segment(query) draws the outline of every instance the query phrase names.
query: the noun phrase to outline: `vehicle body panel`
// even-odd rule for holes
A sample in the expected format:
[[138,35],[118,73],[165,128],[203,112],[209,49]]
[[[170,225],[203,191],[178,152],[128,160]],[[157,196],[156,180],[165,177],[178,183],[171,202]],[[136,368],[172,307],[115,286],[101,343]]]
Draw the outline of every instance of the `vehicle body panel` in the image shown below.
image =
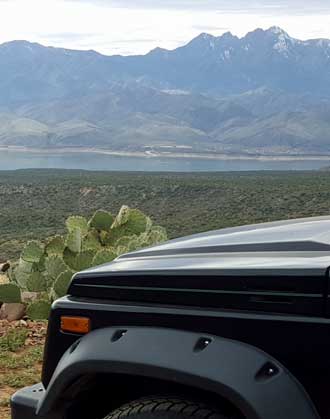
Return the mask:
[[250,345],[263,351],[279,363],[293,375],[308,392],[322,417],[327,417],[330,413],[326,388],[330,378],[330,325],[329,312],[330,217],[295,220],[221,230],[180,239],[119,257],[111,263],[76,274],[71,283],[68,296],[56,301],[53,305],[49,323],[44,359],[42,382],[46,389],[54,376],[54,372],[64,353],[81,336],[60,332],[60,316],[83,315],[91,319],[92,333],[111,327],[142,327],[162,330],[163,328],[200,334],[209,334],[220,339],[228,339]]
[[231,402],[249,419],[277,418],[286,419],[315,419],[319,417],[309,397],[299,382],[279,363],[265,353],[254,347],[239,342],[208,335],[166,328],[132,327],[121,329],[114,327],[94,330],[69,348],[60,360],[47,389],[38,405],[37,414],[42,416],[51,412],[67,387],[82,375],[97,372],[143,376],[181,383],[215,393]]

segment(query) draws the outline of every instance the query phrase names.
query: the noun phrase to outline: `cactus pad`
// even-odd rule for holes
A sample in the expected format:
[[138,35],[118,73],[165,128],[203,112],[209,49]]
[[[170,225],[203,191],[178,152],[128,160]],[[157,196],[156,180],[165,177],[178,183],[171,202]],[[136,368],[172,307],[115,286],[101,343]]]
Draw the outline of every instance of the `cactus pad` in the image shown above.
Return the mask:
[[102,246],[100,241],[99,238],[99,233],[94,229],[93,229],[88,232],[88,233],[84,238],[82,244],[82,250],[92,250],[96,251],[101,249]]
[[161,227],[157,226],[153,227],[152,227],[150,231],[146,233],[141,234],[139,238],[141,243],[141,246],[144,247],[159,244],[165,242],[167,239],[167,235],[166,230]]
[[135,235],[131,235],[133,236],[126,236],[120,237],[120,238],[116,240],[115,245],[117,247],[122,247],[120,246],[128,247],[132,239],[137,239],[137,236]]
[[64,260],[67,266],[73,270],[74,271],[80,271],[88,268],[92,266],[92,263],[95,252],[91,250],[84,251],[80,253],[74,253],[72,252],[68,249],[66,249],[64,253]]
[[38,263],[40,259],[44,252],[44,247],[41,242],[35,241],[29,241],[24,248],[21,257],[24,261],[32,263]]
[[100,250],[100,251],[96,253],[95,257],[94,257],[92,262],[92,266],[96,266],[113,261],[117,256],[117,255],[112,247],[108,249]]
[[102,210],[97,210],[94,214],[88,223],[90,228],[94,228],[99,231],[104,230],[106,231],[110,229],[112,224],[113,224],[114,218],[112,214],[106,211]]
[[129,217],[127,223],[125,223],[125,230],[130,234],[134,234],[138,235],[150,229],[152,225],[151,219],[144,214],[140,211],[136,209],[131,209],[129,212]]
[[129,242],[128,247],[128,252],[132,252],[138,250],[142,247],[141,242],[139,239],[133,239]]
[[31,292],[43,292],[47,290],[47,284],[45,276],[41,273],[37,271],[36,272],[32,272],[28,278],[27,277],[26,286],[27,290]]
[[13,283],[7,283],[5,284],[0,284],[0,302],[7,303],[20,303],[21,301],[21,292],[19,286]]
[[66,221],[67,233],[66,237],[56,236],[48,238],[45,246],[37,241],[30,241],[26,245],[18,263],[8,271],[11,281],[8,285],[13,286],[11,298],[15,300],[20,297],[19,289],[38,293],[40,300],[29,307],[30,318],[42,318],[47,317],[49,310],[49,305],[48,301],[66,294],[68,285],[74,272],[80,271],[90,267],[110,262],[115,259],[118,255],[143,248],[167,240],[166,230],[161,227],[152,225],[151,219],[137,209],[132,209],[123,205],[115,219],[109,211],[97,210],[89,222],[82,216],[71,216]]
[[65,247],[65,242],[63,237],[58,235],[49,239],[47,244],[45,250],[48,256],[51,255],[62,255]]
[[113,243],[114,241],[112,237],[112,231],[114,230],[108,231],[102,230],[99,235],[100,239],[101,242],[103,246],[109,245]]
[[128,247],[129,246],[119,246],[117,247],[116,248],[116,252],[118,256],[129,252]]
[[168,238],[166,230],[164,227],[160,226],[156,225],[158,226],[153,226],[150,231],[151,234],[157,233],[159,238],[162,240],[160,241],[164,241],[168,240]]
[[67,291],[74,272],[73,272],[69,270],[66,271],[61,273],[56,280],[54,284],[53,289],[57,298],[61,297],[67,294]]
[[67,267],[62,257],[61,256],[51,255],[46,259],[45,264],[47,279],[48,283],[53,281],[57,278],[59,274],[67,270]]
[[66,226],[68,231],[71,232],[77,229],[80,229],[82,234],[83,235],[87,234],[88,229],[88,225],[87,221],[84,217],[80,216],[70,216],[66,221]]
[[136,209],[130,209],[126,207],[122,207],[114,222],[112,227],[113,235],[115,235],[117,239],[123,236],[140,235],[140,234],[150,230],[152,223],[151,219],[144,214],[140,211]]
[[33,271],[34,265],[33,263],[27,262],[21,258],[18,264],[14,270],[14,272],[15,282],[21,287],[19,288],[25,289],[27,286],[27,281],[32,271]]
[[82,234],[80,229],[76,228],[69,232],[66,239],[66,246],[73,252],[78,253],[81,251],[82,241]]
[[50,312],[51,304],[49,301],[45,300],[39,300],[31,303],[29,305],[27,309],[27,315],[30,319],[35,320],[41,320],[48,319],[49,314]]
[[128,207],[124,205],[124,206],[121,207],[113,223],[113,226],[111,227],[115,228],[119,227],[123,225],[128,221],[129,217],[130,210],[129,207]]

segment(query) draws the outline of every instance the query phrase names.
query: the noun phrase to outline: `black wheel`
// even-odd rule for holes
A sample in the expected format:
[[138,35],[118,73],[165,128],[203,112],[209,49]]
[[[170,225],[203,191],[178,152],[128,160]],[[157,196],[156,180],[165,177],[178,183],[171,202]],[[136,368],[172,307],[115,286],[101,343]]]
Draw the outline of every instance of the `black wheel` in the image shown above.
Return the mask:
[[183,418],[192,419],[229,419],[229,416],[224,415],[216,408],[200,402],[177,397],[165,397],[157,396],[155,397],[151,397],[139,399],[128,403],[115,410],[105,417],[104,419],[123,419],[127,418],[134,419],[149,419],[153,418],[160,419],[179,419]]

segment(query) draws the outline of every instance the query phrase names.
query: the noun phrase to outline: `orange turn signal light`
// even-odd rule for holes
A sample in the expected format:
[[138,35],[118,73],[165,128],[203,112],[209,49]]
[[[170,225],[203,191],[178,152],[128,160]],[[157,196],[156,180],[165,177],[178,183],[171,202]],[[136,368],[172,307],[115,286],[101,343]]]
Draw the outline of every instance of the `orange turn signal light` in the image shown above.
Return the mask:
[[70,332],[74,333],[85,334],[89,332],[91,328],[90,325],[90,319],[86,317],[61,316],[61,331],[66,332]]

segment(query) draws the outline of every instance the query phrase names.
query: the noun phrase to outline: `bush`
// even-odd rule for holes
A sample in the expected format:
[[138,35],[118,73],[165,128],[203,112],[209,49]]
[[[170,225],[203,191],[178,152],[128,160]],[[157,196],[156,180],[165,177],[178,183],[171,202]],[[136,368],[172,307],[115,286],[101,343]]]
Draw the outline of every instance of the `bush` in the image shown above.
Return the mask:
[[26,329],[20,329],[16,328],[8,331],[4,336],[0,337],[0,350],[3,351],[9,351],[14,352],[16,351],[23,346],[26,340],[27,336],[28,333]]

